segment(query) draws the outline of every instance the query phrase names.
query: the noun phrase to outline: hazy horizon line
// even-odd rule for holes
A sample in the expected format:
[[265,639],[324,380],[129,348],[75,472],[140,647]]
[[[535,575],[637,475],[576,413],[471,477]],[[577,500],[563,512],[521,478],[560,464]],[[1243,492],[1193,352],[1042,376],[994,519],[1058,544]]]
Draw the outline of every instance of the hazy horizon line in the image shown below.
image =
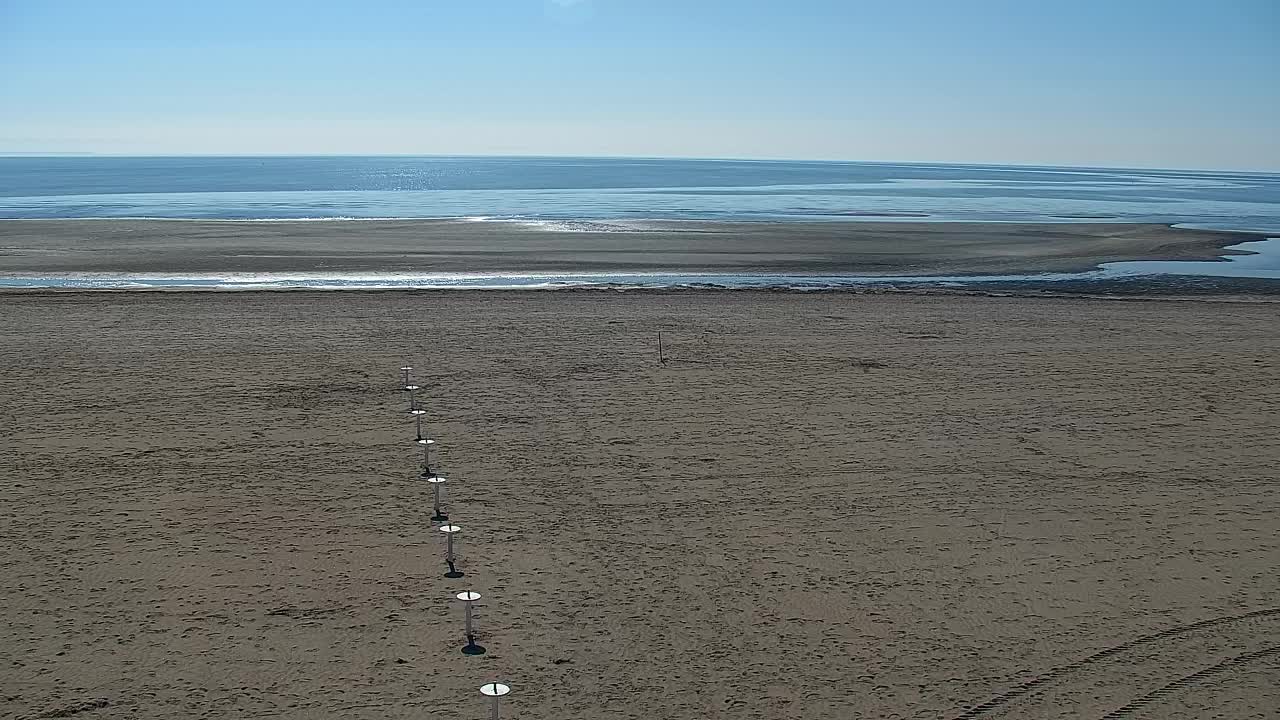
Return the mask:
[[1133,170],[1150,171],[1238,173],[1268,175],[1280,174],[1280,168],[1253,169],[1211,167],[1180,167],[1125,165],[1074,165],[998,162],[912,161],[823,158],[761,157],[726,157],[683,155],[593,155],[522,153],[247,153],[171,153],[120,153],[85,151],[0,151],[0,159],[18,157],[59,157],[66,158],[87,157],[110,158],[398,158],[499,158],[629,160],[669,160],[731,162],[780,162],[918,166],[1034,168],[1051,169],[1104,170]]

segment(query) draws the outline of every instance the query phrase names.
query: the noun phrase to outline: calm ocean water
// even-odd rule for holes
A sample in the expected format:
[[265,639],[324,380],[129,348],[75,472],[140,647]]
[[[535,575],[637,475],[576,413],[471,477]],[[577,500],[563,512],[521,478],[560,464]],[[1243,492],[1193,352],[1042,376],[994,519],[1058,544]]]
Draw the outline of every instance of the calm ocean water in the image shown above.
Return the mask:
[[454,157],[104,157],[0,157],[0,218],[147,218],[258,219],[472,217],[561,220],[630,219],[876,219],[1026,221],[1049,220],[1111,220],[1200,224],[1280,232],[1280,176],[1250,173],[823,162],[646,159]]
[[[608,229],[593,223],[603,220],[670,219],[728,220],[1153,222],[1280,234],[1280,175],[1263,173],[785,161],[495,157],[0,157],[0,218],[182,218],[193,219],[462,218],[527,221],[550,227]],[[437,287],[519,287],[606,283],[658,286],[700,283],[746,286],[777,284],[804,286],[902,281],[906,278],[639,275],[521,276],[326,277],[0,277],[0,287]],[[1033,277],[1037,280],[1100,279],[1151,275],[1224,276],[1280,279],[1280,239],[1239,246],[1261,254],[1235,257],[1228,263],[1113,263],[1092,273]],[[930,278],[938,282],[984,282],[984,277]],[[1019,277],[992,276],[989,281],[1018,281]]]

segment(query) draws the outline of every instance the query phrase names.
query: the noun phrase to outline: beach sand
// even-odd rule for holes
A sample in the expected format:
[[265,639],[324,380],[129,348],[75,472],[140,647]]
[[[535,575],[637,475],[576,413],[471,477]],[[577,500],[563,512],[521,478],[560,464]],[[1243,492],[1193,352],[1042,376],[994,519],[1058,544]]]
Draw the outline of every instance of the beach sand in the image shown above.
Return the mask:
[[1263,237],[1249,234],[1183,229],[1153,224],[1097,223],[744,222],[649,221],[624,223],[574,223],[575,231],[544,224],[437,220],[350,221],[0,220],[0,273],[27,275],[78,273],[325,273],[416,274],[444,272],[743,272],[876,275],[1068,272],[1092,270],[1102,262],[1148,260],[1215,260],[1224,246]]
[[[0,296],[3,368],[0,459],[0,716],[103,718],[485,718],[479,685],[496,678],[513,685],[502,717],[567,719],[1134,718],[1272,718],[1280,706],[1280,332],[1276,304],[893,295],[577,292],[14,294]],[[414,480],[417,455],[396,369],[408,359],[418,368],[460,538],[462,579],[447,579],[427,488]],[[476,617],[485,656],[464,657],[459,590],[480,591]],[[662,329],[670,363],[658,365],[654,337]]]

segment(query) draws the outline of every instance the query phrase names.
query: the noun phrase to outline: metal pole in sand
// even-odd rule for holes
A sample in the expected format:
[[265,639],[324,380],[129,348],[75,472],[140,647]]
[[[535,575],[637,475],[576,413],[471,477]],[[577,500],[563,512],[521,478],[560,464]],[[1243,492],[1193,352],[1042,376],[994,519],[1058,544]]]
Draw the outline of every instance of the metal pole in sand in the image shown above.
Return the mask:
[[[416,402],[416,392],[421,386],[414,384],[406,384],[402,389],[409,394],[410,405],[408,411],[411,414],[418,416],[417,410],[419,409]],[[417,435],[421,435],[420,429]]]
[[464,654],[475,655],[482,654],[485,652],[484,648],[475,643],[475,635],[473,630],[472,611],[472,604],[482,596],[479,593],[471,591],[464,591],[456,595],[456,598],[464,602],[465,620],[465,635],[467,642],[462,651]]
[[[411,406],[408,412],[415,418],[415,442],[422,446],[423,452],[423,475],[428,476],[432,474],[430,466],[429,446],[435,442],[424,435],[423,428],[423,417],[426,413],[426,410],[417,406],[416,401],[416,395],[411,394]],[[416,389],[419,386],[411,386]]]
[[423,451],[423,475],[431,476],[429,453],[429,447],[437,442],[435,440],[420,436],[416,438],[414,442],[422,447]]
[[445,534],[447,538],[446,553],[446,563],[449,569],[445,577],[461,577],[463,574],[457,571],[455,566],[454,535],[461,532],[462,528],[456,525],[444,525],[438,529]]
[[427,482],[431,484],[433,489],[433,507],[434,513],[431,519],[433,521],[444,521],[448,520],[448,516],[443,513],[441,507],[441,491],[443,486],[448,481],[445,477],[430,475],[425,476]]
[[422,423],[422,417],[428,412],[424,409],[418,408],[412,408],[407,412],[415,419],[416,438],[423,438]]
[[491,720],[499,720],[499,698],[510,693],[511,689],[508,685],[496,682],[483,685],[480,689],[482,694],[492,698]]
[[427,410],[419,407],[416,401],[416,391],[422,387],[415,384],[406,384],[405,388],[410,394],[410,407],[407,412],[415,419],[415,443],[421,445],[423,450],[423,467],[422,476],[427,477],[433,475],[430,466],[429,446],[436,442],[424,436],[423,419]]
[[402,390],[410,394],[410,409],[416,407],[413,394],[420,386],[413,383],[411,375],[412,367],[407,365],[400,368],[402,375]]

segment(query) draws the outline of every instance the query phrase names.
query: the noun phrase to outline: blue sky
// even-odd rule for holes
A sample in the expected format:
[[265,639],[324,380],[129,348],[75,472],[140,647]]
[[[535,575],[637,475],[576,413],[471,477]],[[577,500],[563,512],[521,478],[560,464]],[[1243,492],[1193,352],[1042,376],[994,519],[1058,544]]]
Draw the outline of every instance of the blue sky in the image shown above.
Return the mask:
[[754,157],[1253,169],[1280,170],[1280,3],[1275,0],[785,0],[370,0],[352,1],[0,0],[0,151],[79,151],[134,154],[283,153],[534,154]]

